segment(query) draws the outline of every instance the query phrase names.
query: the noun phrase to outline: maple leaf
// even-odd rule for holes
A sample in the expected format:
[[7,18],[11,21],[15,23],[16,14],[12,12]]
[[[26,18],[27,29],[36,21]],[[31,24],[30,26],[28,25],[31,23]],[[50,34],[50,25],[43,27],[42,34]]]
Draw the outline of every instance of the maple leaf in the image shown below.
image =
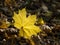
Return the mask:
[[14,26],[19,29],[20,29],[19,34],[19,36],[26,38],[29,38],[27,39],[31,38],[32,35],[37,35],[37,32],[38,34],[41,30],[38,26],[34,25],[36,21],[36,15],[30,15],[27,17],[26,18],[27,12],[26,14],[26,9],[25,8],[21,10],[20,9],[18,14],[17,15],[14,11],[14,15],[13,18],[15,22],[14,21]]
[[45,22],[41,16],[40,18],[39,18],[37,23],[41,25],[44,25],[45,23]]
[[4,17],[6,16],[1,14],[0,17],[0,28],[8,28],[10,26],[10,22],[7,21],[7,17]]
[[7,28],[11,25],[9,24],[11,23],[7,22],[0,21],[1,25],[0,23],[0,28]]

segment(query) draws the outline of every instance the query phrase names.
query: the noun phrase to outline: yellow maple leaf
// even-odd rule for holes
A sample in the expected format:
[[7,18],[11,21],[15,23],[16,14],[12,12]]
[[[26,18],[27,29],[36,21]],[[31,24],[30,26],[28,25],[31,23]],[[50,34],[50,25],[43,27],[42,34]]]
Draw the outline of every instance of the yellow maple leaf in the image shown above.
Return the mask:
[[45,23],[42,17],[38,19],[38,24],[42,25],[46,24]]
[[10,26],[4,22],[3,23],[1,26],[0,24],[0,28],[8,28]]
[[4,20],[0,19],[0,28],[8,28],[10,25],[10,23],[4,19],[2,19]]
[[38,34],[41,30],[38,26],[34,25],[36,21],[36,15],[30,15],[27,17],[26,18],[27,12],[26,14],[26,9],[25,8],[21,10],[20,9],[18,14],[17,15],[14,11],[14,15],[13,18],[15,22],[14,21],[14,26],[19,29],[20,29],[19,34],[19,36],[26,38],[29,38],[27,39],[31,38],[32,35],[37,35],[37,32]]

